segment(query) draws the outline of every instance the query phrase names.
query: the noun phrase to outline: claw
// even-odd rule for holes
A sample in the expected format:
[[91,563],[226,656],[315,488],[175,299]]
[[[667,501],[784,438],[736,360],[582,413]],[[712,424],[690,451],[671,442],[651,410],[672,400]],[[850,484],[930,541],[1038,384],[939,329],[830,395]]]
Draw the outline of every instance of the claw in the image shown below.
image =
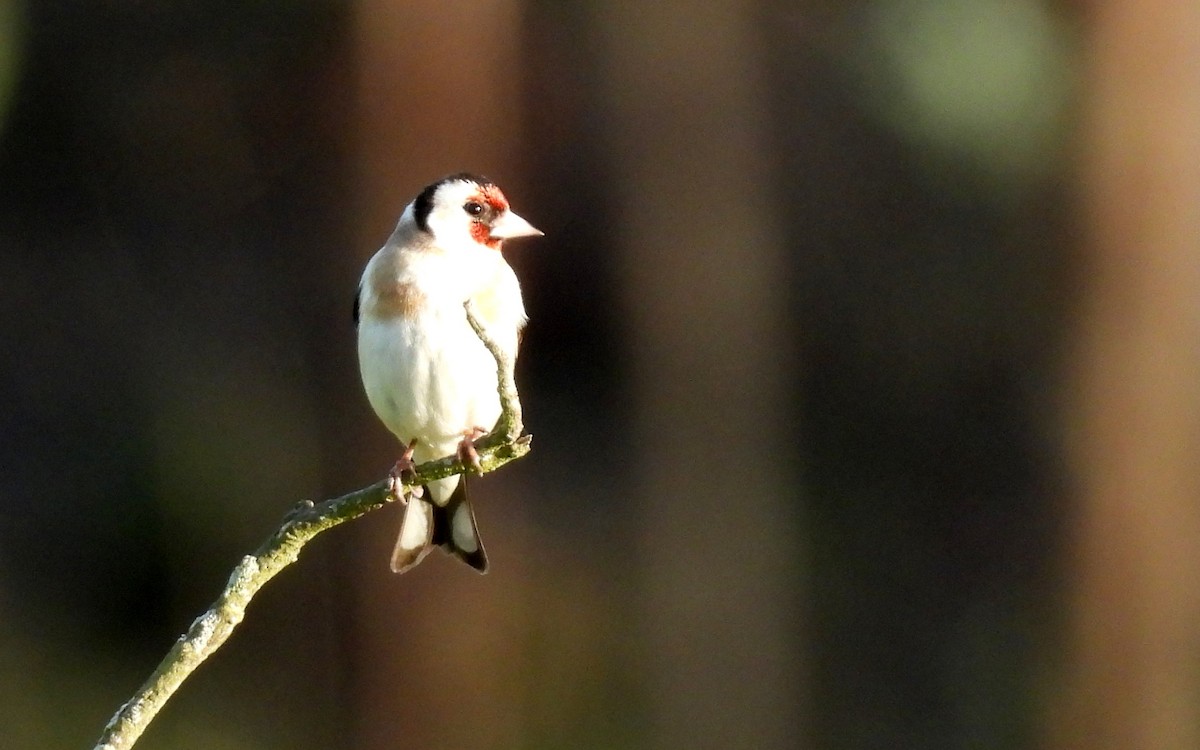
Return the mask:
[[487,434],[489,430],[476,426],[463,433],[463,438],[458,447],[457,451],[457,455],[460,461],[472,467],[476,473],[483,473],[479,454],[475,448],[474,441]]
[[[418,441],[414,438],[406,447],[401,456],[395,463],[389,475],[388,491],[395,499],[400,499],[403,494],[403,476],[406,471],[411,476],[415,471],[416,465],[412,458],[415,447]],[[421,497],[424,489],[418,486],[411,489],[410,494],[414,497]]]

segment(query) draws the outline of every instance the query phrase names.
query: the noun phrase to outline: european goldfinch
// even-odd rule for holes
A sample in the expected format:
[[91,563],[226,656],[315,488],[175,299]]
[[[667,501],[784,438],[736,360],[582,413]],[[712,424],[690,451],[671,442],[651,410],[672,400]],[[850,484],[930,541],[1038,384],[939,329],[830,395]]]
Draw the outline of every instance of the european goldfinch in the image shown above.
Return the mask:
[[[500,252],[503,240],[543,234],[511,210],[503,192],[487,178],[465,173],[446,177],[424,188],[405,209],[387,243],[367,262],[354,307],[361,376],[368,400],[383,423],[406,446],[392,476],[421,462],[457,453],[466,460],[478,460],[472,442],[490,429],[500,414],[495,360],[468,323],[463,304],[470,299],[474,313],[492,339],[514,359],[526,317],[517,277]],[[417,565],[433,546],[442,546],[482,573],[488,564],[467,492],[467,477],[458,475],[434,482],[409,496],[390,565],[399,574]]]

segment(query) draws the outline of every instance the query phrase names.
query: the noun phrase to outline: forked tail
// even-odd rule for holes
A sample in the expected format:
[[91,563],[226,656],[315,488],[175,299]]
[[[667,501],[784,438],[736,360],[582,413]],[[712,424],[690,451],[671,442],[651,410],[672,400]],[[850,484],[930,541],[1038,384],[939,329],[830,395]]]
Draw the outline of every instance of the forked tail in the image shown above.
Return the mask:
[[430,502],[431,488],[426,488],[422,498],[410,497],[405,509],[399,535],[391,559],[391,569],[397,573],[403,573],[416,566],[434,546],[441,546],[448,553],[453,554],[481,573],[485,573],[488,566],[487,556],[480,539],[472,507],[467,495],[466,482],[464,477],[457,485],[444,507]]

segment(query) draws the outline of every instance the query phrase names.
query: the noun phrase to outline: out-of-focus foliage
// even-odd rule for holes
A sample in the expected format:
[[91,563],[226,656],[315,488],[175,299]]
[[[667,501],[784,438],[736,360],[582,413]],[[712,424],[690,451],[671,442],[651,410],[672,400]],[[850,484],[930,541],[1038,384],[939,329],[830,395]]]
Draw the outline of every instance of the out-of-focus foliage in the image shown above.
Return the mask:
[[25,29],[23,21],[23,6],[20,0],[0,0],[0,128],[2,128],[7,110],[10,104],[12,92],[20,72],[21,56]]
[[[0,492],[0,707],[7,748],[84,747],[216,591],[240,554],[253,548],[296,500],[336,495],[380,479],[398,449],[360,394],[349,310],[359,272],[413,192],[438,175],[466,168],[489,173],[547,238],[508,249],[532,315],[517,372],[534,453],[476,486],[479,520],[494,570],[482,579],[435,555],[403,578],[386,572],[396,517],[387,510],[323,536],[258,597],[236,635],[179,693],[141,743],[152,748],[647,747],[660,729],[663,686],[695,676],[680,695],[705,698],[705,722],[747,722],[720,699],[765,675],[802,684],[806,704],[779,708],[821,748],[1030,747],[1059,605],[1055,564],[1064,478],[1054,397],[1073,279],[1067,178],[1076,135],[1077,23],[1068,4],[1029,0],[675,3],[647,5],[662,39],[605,3],[527,2],[27,2],[0,1]],[[764,500],[725,478],[733,445],[796,476]],[[787,588],[781,596],[735,613],[697,605],[686,622],[669,617],[684,590],[725,603]],[[733,523],[718,527],[678,489],[684,478],[718,491]],[[686,462],[658,465],[651,494],[642,468],[663,458],[635,452],[648,435],[679,440]],[[744,399],[778,419],[773,430],[713,417]],[[683,394],[688,425],[713,426],[684,434],[646,393]],[[672,359],[645,341],[715,342],[692,359]],[[769,331],[781,354],[747,359],[745,330]],[[661,295],[631,295],[636,269],[662,269]],[[774,618],[771,646],[736,628]],[[661,590],[652,563],[688,586]],[[747,556],[762,563],[755,581],[736,573]],[[781,545],[760,545],[764,515]],[[666,216],[633,216],[649,202]]]
[[1045,3],[1032,0],[907,0],[872,3],[866,10],[866,33],[858,60],[863,76],[863,94],[867,105],[878,109],[896,131],[932,157],[927,165],[934,177],[959,162],[971,168],[974,177],[996,184],[996,188],[1020,189],[1031,181],[1053,177],[1066,133],[1075,83],[1074,36],[1068,24]]

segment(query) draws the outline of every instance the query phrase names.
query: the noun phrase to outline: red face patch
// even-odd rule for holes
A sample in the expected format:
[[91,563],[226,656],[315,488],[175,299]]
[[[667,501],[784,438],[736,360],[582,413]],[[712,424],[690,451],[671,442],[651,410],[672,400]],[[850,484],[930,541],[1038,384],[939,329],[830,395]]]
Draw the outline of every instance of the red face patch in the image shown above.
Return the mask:
[[501,213],[509,209],[509,203],[501,191],[497,186],[489,184],[481,187],[480,194],[481,199],[493,208],[497,213]]
[[488,225],[478,220],[476,220],[471,223],[469,230],[472,238],[478,243],[493,249],[497,249],[501,246],[502,240],[498,238],[491,237]]
[[503,240],[499,238],[493,238],[490,234],[490,223],[491,219],[509,209],[508,201],[498,187],[489,184],[480,187],[480,191],[470,199],[483,204],[488,208],[479,217],[472,221],[470,228],[470,234],[475,241],[493,249],[499,249]]

